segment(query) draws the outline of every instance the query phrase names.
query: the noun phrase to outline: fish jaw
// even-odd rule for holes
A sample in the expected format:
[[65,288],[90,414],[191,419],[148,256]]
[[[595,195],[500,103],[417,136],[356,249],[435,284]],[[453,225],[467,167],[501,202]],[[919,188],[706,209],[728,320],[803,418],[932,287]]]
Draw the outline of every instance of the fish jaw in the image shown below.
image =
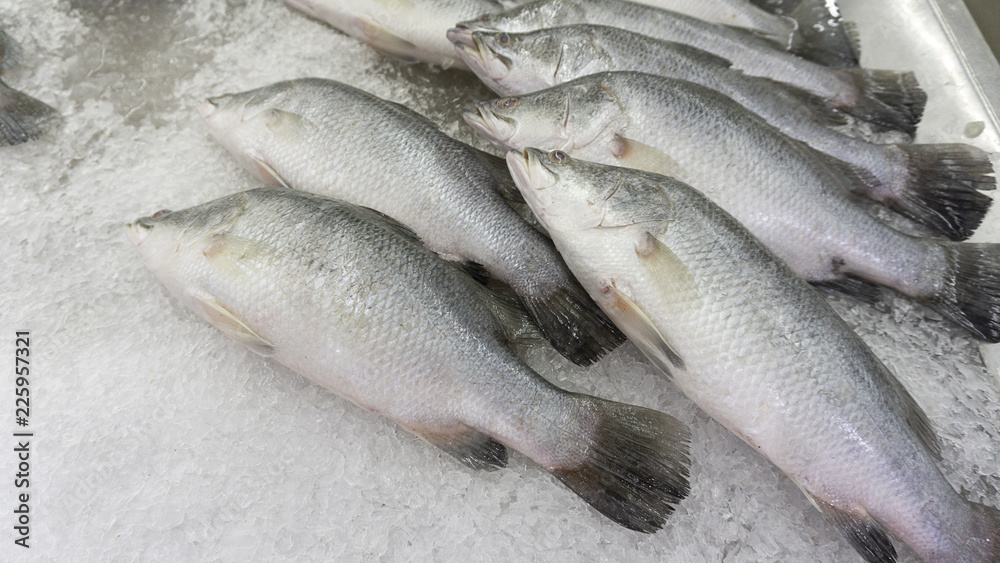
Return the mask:
[[580,190],[574,190],[572,183],[562,182],[560,172],[572,173],[571,169],[563,166],[572,160],[564,152],[557,150],[547,153],[535,148],[527,148],[522,151],[514,150],[507,153],[506,160],[515,183],[531,210],[549,232],[576,233],[600,227],[603,219],[603,202],[588,193],[576,193]]
[[508,151],[518,149],[509,142],[516,132],[516,125],[510,120],[502,117],[493,112],[484,104],[477,104],[474,109],[463,112],[463,118],[474,130],[501,150]]
[[503,83],[510,73],[509,61],[498,55],[488,46],[479,33],[466,33],[467,30],[451,29],[448,36],[453,43],[458,57],[490,88],[501,95],[505,96],[513,93]]

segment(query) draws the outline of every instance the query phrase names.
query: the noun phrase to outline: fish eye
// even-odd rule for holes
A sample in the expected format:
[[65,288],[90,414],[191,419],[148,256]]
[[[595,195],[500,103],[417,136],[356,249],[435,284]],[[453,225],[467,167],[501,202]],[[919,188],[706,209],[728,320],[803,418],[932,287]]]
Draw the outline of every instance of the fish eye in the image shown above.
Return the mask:
[[479,20],[484,23],[489,23],[493,21],[493,16],[488,14],[483,16]]
[[500,101],[499,106],[503,109],[511,109],[519,104],[518,98],[506,98]]
[[151,217],[153,219],[158,219],[163,216],[169,213],[171,213],[171,211],[167,209],[161,209],[153,214]]
[[503,32],[497,35],[497,39],[498,43],[502,46],[508,46],[511,40],[509,34],[505,32]]
[[554,162],[558,163],[562,163],[568,160],[568,155],[564,152],[560,150],[554,150],[549,153],[550,159]]

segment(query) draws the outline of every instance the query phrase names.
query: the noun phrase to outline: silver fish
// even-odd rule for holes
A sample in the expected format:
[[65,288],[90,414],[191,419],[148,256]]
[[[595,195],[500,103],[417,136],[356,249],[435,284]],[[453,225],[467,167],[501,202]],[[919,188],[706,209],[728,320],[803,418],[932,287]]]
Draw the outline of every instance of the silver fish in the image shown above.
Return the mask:
[[366,44],[383,54],[410,62],[420,61],[444,67],[464,68],[463,64],[455,55],[446,37],[446,31],[458,21],[502,11],[504,6],[497,0],[285,0],[288,5],[327,23]]
[[470,42],[461,36],[475,30],[521,32],[574,24],[597,24],[618,27],[660,39],[690,45],[731,61],[734,67],[752,76],[759,76],[790,84],[819,96],[833,106],[883,129],[896,130],[912,135],[922,115],[927,98],[919,86],[913,73],[846,68],[836,69],[817,64],[775,48],[769,42],[743,30],[709,23],[688,16],[624,0],[537,0],[503,12],[460,23],[451,34],[452,41]]
[[808,281],[832,285],[851,293],[871,293],[873,284],[890,287],[935,309],[977,337],[992,342],[1000,341],[1000,245],[958,243],[910,236],[889,228],[851,200],[846,180],[824,155],[780,133],[754,114],[719,93],[688,82],[634,72],[612,72],[587,76],[537,93],[483,103],[464,115],[471,125],[503,148],[559,149],[582,159],[664,173],[695,187],[746,225],[765,245]]
[[508,328],[501,320],[516,313],[453,265],[424,248],[406,228],[371,210],[290,189],[259,188],[177,212],[162,211],[129,224],[129,237],[147,266],[179,301],[230,337],[359,406],[389,418],[473,468],[492,469],[506,465],[508,446],[536,461],[601,512],[626,527],[645,532],[657,531],[688,490],[688,431],[678,420],[659,412],[564,391],[548,383],[507,350]]
[[896,552],[885,530],[891,531],[928,562],[986,562],[1000,559],[1000,510],[962,499],[934,465],[941,452],[927,417],[906,390],[824,300],[727,213],[686,184],[662,176],[575,160],[558,151],[548,154],[530,148],[507,156],[517,185],[584,286],[637,345],[695,403],[784,471],[868,561],[894,561]]
[[500,158],[500,173],[485,154],[447,136],[435,124],[408,109],[339,82],[319,79],[299,79],[245,92],[212,98],[202,104],[201,111],[216,139],[252,172],[272,185],[283,185],[371,207],[411,227],[432,250],[449,257],[474,262],[515,290],[543,332],[559,352],[579,364],[589,364],[622,342],[624,338],[570,275],[550,241],[518,216],[498,192],[508,188],[517,193]]
[[878,145],[844,135],[828,127],[845,124],[843,116],[807,92],[766,79],[748,76],[729,67],[728,61],[686,46],[607,26],[573,25],[522,33],[494,32],[472,32],[472,44],[456,43],[456,49],[470,68],[490,87],[504,96],[526,94],[593,73],[607,71],[637,71],[694,82],[722,93],[768,121],[784,133],[850,165],[844,170],[852,180],[852,190],[883,204],[920,223],[955,240],[965,240],[977,229],[993,200],[980,192],[996,186],[988,153],[966,144]]

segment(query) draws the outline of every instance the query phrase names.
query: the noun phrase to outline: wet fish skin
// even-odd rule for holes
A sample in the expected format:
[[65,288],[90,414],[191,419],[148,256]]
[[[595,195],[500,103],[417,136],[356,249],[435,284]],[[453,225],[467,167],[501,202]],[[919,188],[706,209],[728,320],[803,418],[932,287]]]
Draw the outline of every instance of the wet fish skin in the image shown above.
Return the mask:
[[[495,31],[522,32],[574,24],[598,24],[621,28],[660,39],[690,45],[731,61],[734,67],[750,75],[773,79],[813,93],[837,108],[872,124],[876,129],[900,131],[912,136],[922,115],[927,99],[913,74],[879,70],[831,68],[811,62],[775,48],[767,41],[741,30],[709,23],[680,14],[624,0],[537,0],[499,13],[460,23],[457,27],[467,31]],[[468,43],[464,38],[453,34],[452,41],[461,40]]]
[[995,561],[1000,555],[1000,513],[994,508],[969,502],[959,496],[934,465],[940,451],[926,416],[905,389],[823,299],[734,219],[696,190],[676,180],[644,172],[580,161],[558,150],[548,154],[531,148],[508,153],[508,162],[518,186],[578,278],[596,300],[640,348],[695,403],[784,471],[868,561],[895,561],[895,551],[885,530],[891,531],[927,561]]
[[457,268],[426,249],[401,225],[372,210],[306,193],[280,188],[259,188],[176,212],[162,211],[128,224],[130,239],[147,266],[178,300],[230,337],[363,408],[387,417],[476,469],[493,469],[506,465],[508,446],[535,460],[607,516],[632,529],[650,533],[659,528],[688,490],[688,431],[678,420],[658,412],[564,391],[548,383],[508,351],[496,297]]
[[367,44],[383,54],[409,62],[423,62],[444,67],[464,68],[463,64],[455,55],[444,33],[458,21],[501,11],[504,4],[493,0],[285,0],[288,5],[326,23]]
[[910,236],[887,227],[850,199],[844,176],[808,146],[787,137],[722,94],[691,83],[641,73],[615,72],[591,75],[534,94],[482,103],[464,115],[466,121],[498,146],[509,149],[533,147],[562,150],[581,159],[647,170],[672,176],[696,188],[733,215],[805,280],[839,287],[846,291],[870,291],[870,284],[886,286],[930,306],[978,338],[993,342],[1000,340],[1000,245],[955,243]]
[[344,200],[378,210],[411,227],[430,249],[450,258],[473,262],[513,288],[544,334],[560,353],[578,364],[588,365],[625,340],[568,272],[551,242],[518,216],[500,194],[511,181],[505,169],[502,177],[480,152],[445,135],[434,123],[404,107],[335,81],[319,79],[297,79],[246,92],[212,98],[200,108],[215,138],[261,180]]
[[573,25],[522,33],[494,32],[471,32],[471,44],[456,43],[457,52],[484,82],[503,96],[514,96],[540,90],[590,74],[606,71],[636,71],[689,81],[723,93],[786,134],[848,164],[844,171],[852,181],[851,190],[881,203],[954,240],[965,240],[979,227],[993,200],[979,191],[996,187],[988,153],[970,145],[956,144],[920,145],[878,145],[844,135],[828,127],[845,123],[844,116],[811,94],[767,79],[748,76],[729,67],[729,62],[690,47],[607,26]]

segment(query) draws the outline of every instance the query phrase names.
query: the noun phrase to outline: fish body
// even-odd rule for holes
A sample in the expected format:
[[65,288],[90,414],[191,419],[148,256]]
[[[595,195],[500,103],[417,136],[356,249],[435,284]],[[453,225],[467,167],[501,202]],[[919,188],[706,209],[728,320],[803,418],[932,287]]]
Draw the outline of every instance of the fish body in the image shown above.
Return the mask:
[[851,200],[844,176],[822,154],[784,135],[725,96],[692,83],[639,73],[615,72],[589,76],[532,94],[484,103],[464,115],[469,123],[501,147],[515,149],[534,147],[563,150],[582,159],[663,173],[695,187],[735,217],[805,280],[836,285],[853,292],[858,281],[889,287],[931,306],[978,337],[992,341],[1000,339],[1000,246],[991,244],[961,244],[909,236],[884,225]]
[[419,61],[444,67],[464,68],[445,36],[447,30],[459,21],[501,11],[504,7],[499,1],[489,0],[285,0],[288,5],[326,23],[367,44],[380,53],[409,62]]
[[912,135],[921,118],[927,96],[919,87],[913,74],[857,69],[836,69],[817,64],[775,48],[767,41],[745,31],[702,21],[682,14],[623,0],[537,0],[500,13],[461,23],[452,37],[452,41],[464,40],[459,36],[472,30],[522,32],[574,24],[596,24],[613,26],[660,39],[689,45],[731,61],[734,67],[750,75],[768,78],[789,84],[818,96],[833,106],[883,129],[897,130]]
[[447,136],[428,120],[404,107],[338,82],[319,79],[298,79],[246,92],[211,98],[200,108],[214,136],[249,169],[273,185],[284,185],[376,209],[411,227],[429,248],[445,256],[482,265],[490,275],[510,285],[556,349],[577,363],[588,364],[620,344],[623,338],[571,276],[549,240],[521,218],[502,198],[503,182],[511,182],[503,169],[504,179],[481,152]]
[[637,345],[695,403],[783,470],[869,561],[893,561],[896,553],[884,529],[890,530],[927,561],[995,561],[1000,553],[1000,511],[959,497],[934,464],[939,451],[927,419],[905,389],[820,296],[726,212],[692,188],[676,180],[652,174],[575,160],[558,150],[548,154],[532,149],[507,155],[518,186],[582,284]]
[[376,212],[311,194],[280,188],[259,188],[180,211],[162,211],[129,224],[129,236],[146,265],[179,301],[230,337],[363,408],[389,418],[476,469],[498,468],[507,462],[506,446],[519,450],[551,472],[598,509],[625,526],[647,532],[656,531],[687,491],[687,431],[678,421],[662,413],[562,391],[536,374],[507,350],[506,305],[454,265],[424,248],[406,228]]
[[608,71],[636,71],[693,82],[724,94],[789,136],[848,164],[852,190],[883,204],[955,240],[967,239],[978,227],[993,201],[980,191],[996,187],[989,155],[974,146],[959,144],[927,145],[877,145],[839,133],[830,127],[846,123],[844,116],[807,92],[763,78],[749,76],[729,67],[728,61],[682,44],[659,40],[626,30],[605,26],[573,25],[522,33],[494,32],[471,32],[471,44],[456,43],[457,52],[484,82],[503,96],[514,96],[536,91],[594,73]]

